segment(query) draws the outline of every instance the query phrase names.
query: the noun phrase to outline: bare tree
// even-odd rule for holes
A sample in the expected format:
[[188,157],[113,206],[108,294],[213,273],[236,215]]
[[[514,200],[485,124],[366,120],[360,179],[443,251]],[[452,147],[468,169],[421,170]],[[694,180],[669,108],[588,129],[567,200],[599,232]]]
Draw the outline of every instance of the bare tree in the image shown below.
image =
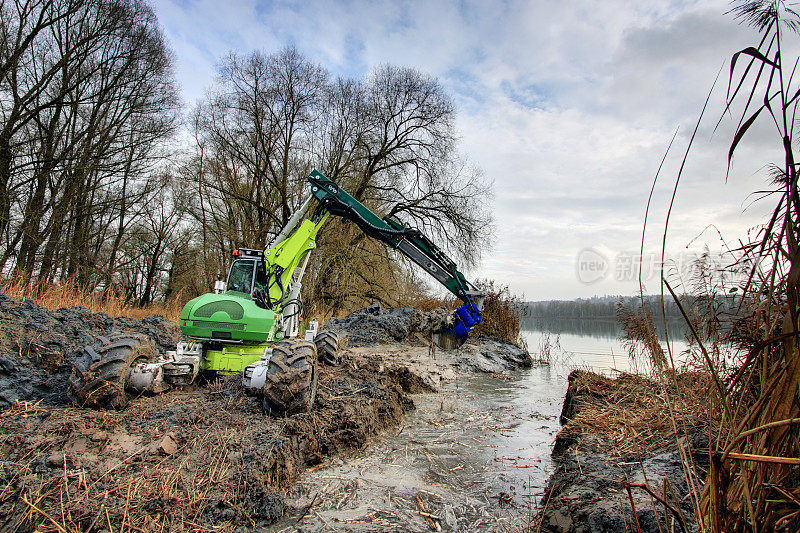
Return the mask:
[[140,1],[128,0],[3,2],[2,45],[0,92],[4,95],[0,133],[0,270],[11,264],[18,272],[35,273],[41,281],[63,276],[74,276],[83,286],[112,281],[118,252],[127,228],[147,210],[143,203],[165,151],[164,143],[176,128],[179,106],[172,74],[172,60],[152,9]]
[[263,247],[288,219],[298,204],[300,181],[311,168],[309,137],[319,115],[328,76],[324,70],[301,57],[296,50],[290,48],[269,57],[257,52],[245,58],[231,54],[222,62],[218,84],[199,105],[195,117],[195,132],[203,168],[199,186],[204,194],[201,217],[206,223],[210,222],[222,255],[226,255],[230,248],[244,244]]
[[[465,163],[456,149],[453,103],[436,80],[413,69],[382,66],[364,80],[331,79],[327,72],[289,48],[269,56],[256,52],[246,57],[230,55],[222,62],[217,84],[197,107],[194,118],[195,153],[185,175],[200,196],[200,205],[191,209],[196,220],[203,225],[203,244],[197,249],[208,250],[212,241],[215,258],[209,268],[217,271],[232,248],[242,245],[264,247],[299,204],[307,185],[302,181],[313,167],[320,169],[380,215],[400,217],[434,237],[462,261],[476,261],[491,231],[489,213],[482,207],[491,190],[478,170]],[[384,247],[368,243],[362,233],[332,220],[330,229],[319,237],[320,250],[312,265],[310,292],[329,301],[334,311],[353,302],[359,293],[388,298],[401,292],[398,280],[406,279]]]
[[158,297],[167,297],[171,291],[173,278],[180,275],[188,265],[184,264],[193,232],[185,223],[186,209],[190,201],[190,193],[178,184],[171,174],[167,172],[159,176],[159,181],[147,202],[149,206],[126,233],[126,238],[117,251],[120,257],[119,276],[128,298],[143,306],[148,304]]

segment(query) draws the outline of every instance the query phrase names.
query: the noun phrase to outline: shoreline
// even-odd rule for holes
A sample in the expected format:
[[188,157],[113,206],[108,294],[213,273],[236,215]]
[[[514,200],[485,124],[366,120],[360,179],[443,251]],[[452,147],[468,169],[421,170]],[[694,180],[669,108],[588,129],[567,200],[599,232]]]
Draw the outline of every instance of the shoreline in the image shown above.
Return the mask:
[[[677,376],[681,388],[688,391],[669,407],[660,395],[662,383],[630,373],[611,378],[581,370],[570,372],[568,389],[564,399],[561,417],[562,428],[557,435],[552,454],[557,466],[547,483],[537,518],[541,531],[553,533],[588,533],[631,530],[645,533],[665,531],[692,531],[694,505],[689,483],[701,489],[709,464],[708,439],[703,430],[702,409],[697,410],[707,384],[701,375],[693,373]],[[685,470],[682,457],[691,459],[692,467]]]

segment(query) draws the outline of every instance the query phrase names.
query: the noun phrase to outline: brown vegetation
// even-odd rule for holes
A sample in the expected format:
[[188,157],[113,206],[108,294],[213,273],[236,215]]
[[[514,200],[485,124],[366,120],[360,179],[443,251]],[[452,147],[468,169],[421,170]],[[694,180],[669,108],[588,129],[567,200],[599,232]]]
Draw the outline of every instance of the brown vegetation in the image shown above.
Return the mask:
[[474,335],[486,335],[499,338],[520,345],[525,344],[520,335],[520,313],[523,308],[523,302],[520,297],[511,293],[508,287],[496,284],[494,280],[480,280],[475,285],[486,294],[483,307],[483,316],[481,324],[475,328]]
[[669,365],[659,341],[652,315],[644,306],[640,307],[638,313],[620,304],[617,311],[617,318],[621,326],[622,332],[621,340],[626,347],[634,368],[640,372],[649,373],[656,371],[664,371],[668,369]]
[[[696,519],[702,532],[800,530],[800,441],[796,427],[800,424],[800,344],[796,341],[800,330],[800,199],[795,134],[799,87],[794,71],[795,60],[787,59],[782,42],[786,34],[800,31],[800,15],[782,1],[768,0],[735,1],[732,13],[761,34],[760,42],[734,54],[731,61],[725,115],[739,117],[728,155],[728,165],[753,124],[762,121],[774,130],[784,160],[770,166],[770,183],[766,192],[757,186],[762,199],[776,199],[772,214],[750,239],[729,252],[732,259],[727,267],[715,269],[702,264],[690,286],[679,287],[680,281],[664,279],[664,288],[678,305],[689,328],[694,346],[687,363],[708,375],[709,418],[707,432],[711,437],[711,469],[705,477],[688,460],[684,466],[691,484]],[[673,358],[669,371],[659,373],[664,404],[675,405],[683,392]],[[629,336],[651,347],[650,318],[634,320],[628,315]],[[694,292],[694,308],[681,304],[676,291]],[[723,294],[736,294],[735,310],[722,309]],[[679,442],[682,457],[691,457],[691,450]],[[671,408],[668,416],[677,423],[680,414]]]
[[70,408],[48,407],[26,403],[3,411],[0,417],[0,530],[17,532],[31,531],[50,532],[110,530],[115,531],[236,531],[267,526],[283,514],[282,496],[278,493],[304,469],[320,463],[326,457],[362,447],[375,433],[400,421],[404,411],[413,405],[403,392],[398,375],[381,374],[367,360],[359,359],[346,368],[327,368],[321,373],[316,408],[310,413],[283,419],[268,418],[255,399],[244,395],[236,379],[230,378],[201,389],[191,388],[133,402],[123,413]]
[[[557,436],[563,446],[565,441],[576,442],[580,450],[586,452],[598,452],[620,457],[642,455],[674,446],[676,437],[699,431],[707,426],[709,409],[708,392],[710,383],[707,375],[699,372],[680,373],[675,383],[665,389],[660,381],[635,374],[622,374],[614,379],[585,371],[575,371],[570,376],[570,394],[574,399],[568,398],[566,403],[568,407],[562,415],[569,421]],[[571,400],[579,405],[570,405]]]
[[83,306],[94,312],[102,312],[113,317],[122,317],[141,318],[154,315],[161,315],[178,325],[180,312],[184,303],[180,294],[176,295],[166,302],[153,302],[143,306],[131,301],[124,296],[114,293],[111,289],[101,290],[91,290],[85,287],[81,288],[71,280],[65,280],[59,283],[37,284],[32,283],[29,276],[19,275],[8,279],[0,280],[0,291],[13,298],[20,299],[31,299],[37,304],[49,310],[54,310],[76,306]]
[[700,345],[709,372],[715,380],[720,424],[713,430],[718,436],[712,463],[700,504],[701,527],[713,531],[797,530],[800,526],[800,478],[797,464],[800,454],[797,426],[800,421],[800,346],[797,341],[800,323],[800,200],[794,138],[798,83],[791,75],[795,60],[785,57],[782,41],[785,32],[797,32],[800,27],[800,16],[782,1],[738,1],[733,10],[735,15],[761,33],[762,39],[758,45],[736,53],[731,61],[728,107],[740,113],[739,125],[729,151],[729,166],[736,149],[751,125],[762,115],[775,130],[784,160],[772,167],[772,193],[777,202],[772,215],[752,242],[744,243],[738,251],[734,270],[745,274],[739,288],[741,312],[745,316],[733,330],[737,350],[732,372],[727,374],[704,346]]
[[[524,348],[524,341],[520,336],[520,314],[525,304],[519,295],[512,294],[508,286],[503,286],[492,280],[480,280],[475,283],[478,289],[485,292],[486,296],[483,306],[482,321],[473,331],[471,335],[484,335],[494,337],[511,342]],[[408,304],[427,312],[442,307],[452,310],[456,309],[462,303],[455,297],[439,298],[426,295],[409,299]]]

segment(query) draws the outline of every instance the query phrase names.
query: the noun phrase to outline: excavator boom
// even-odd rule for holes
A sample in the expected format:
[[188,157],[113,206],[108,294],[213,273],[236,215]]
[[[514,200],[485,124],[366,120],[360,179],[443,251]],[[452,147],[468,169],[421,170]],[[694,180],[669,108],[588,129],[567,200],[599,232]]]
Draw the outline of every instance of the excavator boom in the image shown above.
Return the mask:
[[319,171],[314,170],[307,179],[311,185],[312,194],[319,202],[319,208],[354,223],[368,235],[396,249],[427,272],[464,303],[454,313],[454,324],[448,333],[454,337],[457,344],[463,343],[471,329],[481,321],[481,310],[484,293],[480,291],[458,270],[456,265],[444,252],[417,229],[405,226],[401,221],[391,217],[381,218],[333,182]]

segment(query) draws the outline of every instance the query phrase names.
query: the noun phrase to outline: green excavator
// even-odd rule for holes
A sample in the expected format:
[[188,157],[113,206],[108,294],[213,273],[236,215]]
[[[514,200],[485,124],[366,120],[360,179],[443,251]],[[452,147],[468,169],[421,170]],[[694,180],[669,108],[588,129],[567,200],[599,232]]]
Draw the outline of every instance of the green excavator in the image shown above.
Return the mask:
[[465,341],[470,330],[480,322],[484,294],[465,278],[451,259],[418,230],[405,225],[394,217],[381,218],[316,169],[307,178],[311,193],[265,250],[237,248],[225,282],[218,281],[213,291],[186,302],[180,316],[180,328],[187,341],[179,343],[174,351],[158,355],[145,337],[127,334],[101,338],[97,344],[86,347],[84,355],[76,360],[70,380],[71,391],[76,404],[120,409],[126,405],[131,395],[160,392],[193,383],[202,375],[241,373],[244,387],[261,396],[265,408],[272,414],[285,415],[310,409],[314,404],[319,364],[336,365],[340,360],[338,335],[334,331],[320,330],[317,319],[312,321],[300,337],[302,307],[301,296],[302,280],[319,231],[332,214],[355,224],[368,235],[397,250],[431,275],[464,303],[433,333],[434,341],[445,347],[458,346]]

